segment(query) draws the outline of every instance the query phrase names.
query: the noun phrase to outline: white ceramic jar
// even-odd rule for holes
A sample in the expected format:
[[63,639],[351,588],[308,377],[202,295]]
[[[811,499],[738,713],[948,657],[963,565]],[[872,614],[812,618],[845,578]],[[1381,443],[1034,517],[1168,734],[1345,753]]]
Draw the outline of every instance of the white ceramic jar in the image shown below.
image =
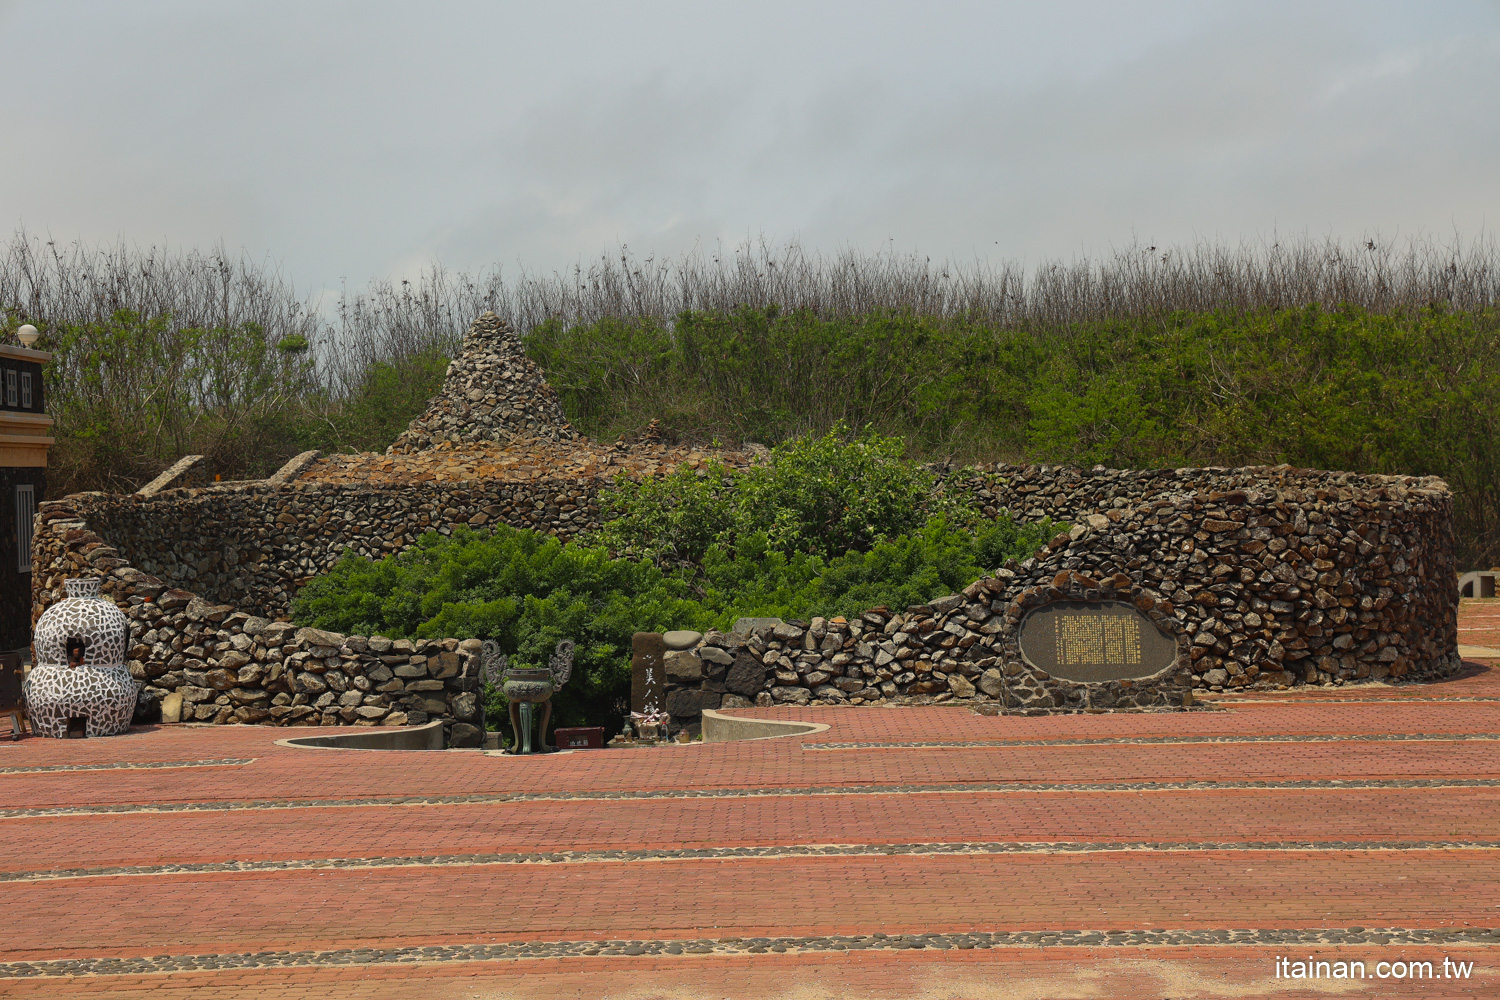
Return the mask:
[[[130,621],[111,600],[101,596],[99,578],[75,578],[64,582],[68,597],[50,606],[38,619],[33,634],[34,665],[23,685],[23,693],[35,733],[46,736],[66,737],[70,719],[85,718],[88,737],[114,735],[128,731],[139,690],[124,661],[130,635]],[[82,665],[70,666],[66,649],[70,640],[81,640],[85,645]]]

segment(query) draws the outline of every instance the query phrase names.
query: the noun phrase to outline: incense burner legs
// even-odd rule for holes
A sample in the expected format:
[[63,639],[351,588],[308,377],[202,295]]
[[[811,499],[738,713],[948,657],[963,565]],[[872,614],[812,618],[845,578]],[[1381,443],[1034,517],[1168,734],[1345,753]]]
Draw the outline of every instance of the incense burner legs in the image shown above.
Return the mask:
[[[552,672],[546,668],[538,669],[511,668],[504,673],[503,692],[509,703],[509,711],[515,738],[513,753],[524,754],[547,751],[546,729],[551,713],[551,697],[556,688]],[[532,742],[533,716],[537,705],[541,706],[541,724],[537,734],[539,747],[534,751]]]
[[[551,749],[546,740],[546,734],[552,708],[550,698],[538,703],[526,701],[519,702],[512,700],[509,705],[509,713],[515,738],[513,752],[528,754],[535,752],[546,752]],[[534,706],[539,706],[541,710],[540,725],[537,729],[537,739],[540,746],[539,750],[534,751],[532,747],[532,739]]]

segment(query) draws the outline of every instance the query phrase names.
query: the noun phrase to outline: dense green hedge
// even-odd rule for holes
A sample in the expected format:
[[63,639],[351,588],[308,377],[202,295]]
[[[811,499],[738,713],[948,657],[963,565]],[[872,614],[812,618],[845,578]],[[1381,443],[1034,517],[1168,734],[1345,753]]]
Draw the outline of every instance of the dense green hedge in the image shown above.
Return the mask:
[[[740,615],[795,619],[856,613],[875,606],[903,607],[954,592],[1011,558],[1025,558],[1056,530],[1055,524],[1016,526],[1004,517],[971,533],[935,517],[918,531],[828,560],[810,553],[786,553],[773,548],[763,531],[742,537],[737,552],[710,545],[701,565],[663,569],[651,562],[614,557],[606,547],[564,543],[528,530],[499,527],[487,534],[460,527],[451,537],[430,532],[408,551],[375,562],[349,554],[331,571],[309,582],[294,600],[293,617],[299,623],[348,633],[409,637],[495,638],[515,662],[540,665],[559,639],[576,641],[574,678],[556,699],[559,724],[616,725],[627,707],[631,634],[637,631],[728,629]],[[492,694],[489,706],[492,725],[503,721],[503,707]]]

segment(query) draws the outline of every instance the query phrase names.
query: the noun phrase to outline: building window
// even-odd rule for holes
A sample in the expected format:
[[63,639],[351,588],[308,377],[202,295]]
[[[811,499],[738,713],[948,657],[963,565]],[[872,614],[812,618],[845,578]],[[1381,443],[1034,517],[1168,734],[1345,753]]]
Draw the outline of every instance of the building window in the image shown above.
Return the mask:
[[33,527],[36,510],[34,485],[18,485],[16,489],[15,500],[18,571],[22,573],[30,573],[32,568],[32,551]]
[[33,403],[32,394],[32,374],[29,372],[22,372],[20,378],[20,390],[21,406],[28,409],[32,407]]
[[15,369],[6,369],[6,405],[11,406],[17,406],[17,373]]

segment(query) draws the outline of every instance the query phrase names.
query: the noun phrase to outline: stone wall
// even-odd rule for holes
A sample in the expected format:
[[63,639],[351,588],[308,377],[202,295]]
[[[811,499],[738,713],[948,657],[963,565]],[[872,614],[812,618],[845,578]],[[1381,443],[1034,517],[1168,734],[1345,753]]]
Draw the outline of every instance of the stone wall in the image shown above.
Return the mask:
[[[746,635],[708,634],[694,650],[667,655],[668,708],[678,726],[692,726],[700,709],[782,704],[995,701],[1007,708],[1042,711],[1180,704],[1183,691],[1444,677],[1457,669],[1457,597],[1450,494],[1441,480],[1366,476],[1277,468],[1135,472],[998,466],[1005,483],[972,482],[991,512],[1006,506],[1027,520],[1048,516],[1076,523],[1032,557],[999,570],[963,592],[919,607],[871,611],[852,623],[837,619],[763,626]],[[1183,642],[1185,653],[1173,667],[1146,681],[1081,684],[1058,680],[1024,662],[1015,646],[1017,625],[1027,608],[1062,597],[1129,600]]]
[[[1076,525],[1031,558],[998,571],[963,594],[915,608],[874,610],[853,622],[808,622],[743,636],[709,635],[696,651],[671,657],[669,707],[684,725],[703,708],[772,703],[990,700],[1023,711],[1178,704],[1183,690],[1438,677],[1458,667],[1451,498],[1441,480],[1358,476],[1282,468],[1132,472],[999,466],[1002,482],[974,481],[989,514],[1008,507],[1025,519],[1051,515]],[[601,476],[359,485],[304,480],[171,490],[150,497],[84,494],[40,505],[33,575],[33,618],[60,596],[66,576],[94,575],[134,621],[131,668],[153,696],[181,693],[197,719],[288,724],[389,723],[442,718],[467,741],[480,726],[470,652],[452,638],[413,646],[376,637],[314,637],[282,621],[296,588],[350,550],[372,557],[399,552],[423,533],[502,522],[570,537],[597,524]],[[1029,667],[1010,649],[1021,610],[1052,591],[1117,594],[1145,608],[1191,648],[1184,663],[1147,683],[1071,684]]]
[[443,719],[452,746],[479,746],[483,738],[482,707],[479,703],[478,642],[449,639],[415,641],[346,635],[274,621],[175,587],[126,563],[64,500],[41,505],[34,569],[36,614],[60,596],[63,578],[100,575],[102,593],[122,608],[132,624],[128,666],[148,699],[164,700],[172,692],[182,697],[181,721],[260,723],[287,725],[404,725]]
[[[228,603],[252,615],[285,616],[301,583],[331,568],[347,550],[373,559],[403,550],[430,529],[446,534],[462,523],[477,527],[499,522],[569,537],[598,522],[595,482],[546,480],[528,483],[481,481],[363,486],[297,482],[277,487],[261,483],[166,491],[152,496],[82,493],[47,506],[58,519],[79,521],[108,541],[109,552],[94,554],[94,564],[102,570],[128,565],[215,603]],[[40,580],[41,592],[54,593],[61,583]]]
[[[83,493],[39,505],[30,596],[31,623],[63,593],[63,580],[80,575],[102,576],[102,591],[133,620],[130,668],[151,699],[177,692],[187,704],[183,720],[280,724],[415,724],[440,717],[457,745],[477,745],[483,723],[468,644],[449,639],[420,642],[322,633],[315,641],[286,621],[291,599],[304,581],[332,567],[347,550],[373,559],[403,550],[429,530],[447,535],[462,525],[480,528],[497,522],[542,531],[566,540],[598,523],[597,489],[617,474],[638,476],[701,460],[694,451],[647,446],[633,451],[580,447],[565,466],[544,478],[496,478],[363,484],[321,481],[316,475],[341,474],[342,464],[308,471],[304,480],[224,484],[197,489],[170,489],[151,496]],[[287,662],[320,646],[306,670],[238,663],[242,654],[261,665]],[[319,689],[316,675],[331,671],[331,687]],[[456,675],[446,654],[461,654]]]
[[332,566],[347,548],[374,558],[403,548],[428,529],[448,533],[461,524],[481,526],[496,520],[569,536],[598,514],[569,500],[585,500],[575,484],[548,482],[354,487],[306,483],[172,490],[150,497],[87,493],[40,505],[32,579],[32,622],[62,594],[66,577],[102,576],[102,589],[133,621],[129,667],[151,699],[177,692],[185,702],[183,720],[301,725],[401,725],[444,719],[452,745],[479,745],[483,735],[475,642],[446,639],[414,642],[301,629],[279,620],[301,581]]

